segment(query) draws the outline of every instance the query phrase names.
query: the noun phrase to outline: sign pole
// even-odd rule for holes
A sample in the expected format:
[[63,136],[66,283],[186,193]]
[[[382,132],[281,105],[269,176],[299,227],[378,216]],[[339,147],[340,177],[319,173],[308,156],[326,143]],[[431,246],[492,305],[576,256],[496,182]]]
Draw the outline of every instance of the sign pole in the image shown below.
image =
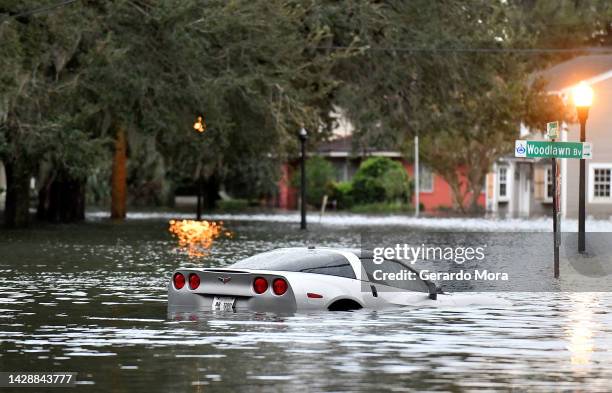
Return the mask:
[[554,277],[558,279],[560,275],[559,262],[559,252],[561,237],[560,231],[561,227],[560,200],[561,177],[560,174],[560,163],[558,159],[554,158],[552,160],[553,191],[553,222],[554,244]]
[[[584,135],[581,135],[581,142],[570,142],[556,141],[559,137],[559,122],[547,123],[547,135],[550,141],[534,140],[515,140],[515,157],[520,158],[552,158],[553,184],[553,211],[554,255],[554,275],[556,279],[560,276],[559,267],[559,249],[561,241],[561,233],[560,229],[561,225],[560,202],[561,196],[560,192],[561,188],[560,159],[579,159],[581,165],[579,211],[579,252],[584,252],[585,247],[584,218],[585,214],[584,210],[584,173],[585,159],[592,159],[592,153],[593,147],[591,143],[585,142]],[[581,133],[584,134],[584,125],[586,118],[581,123]]]
[[[559,251],[561,240],[561,217],[560,210],[561,185],[560,162],[557,157],[552,157],[552,170],[553,204],[552,208],[553,212],[553,228],[554,262],[554,277],[558,279],[560,275],[559,262]],[[559,127],[559,122],[551,122],[547,124],[547,135],[554,145],[556,141],[560,136]],[[581,150],[581,156],[583,153]]]
[[[579,173],[579,200],[578,223],[578,250],[580,253],[584,253],[586,248],[585,245],[585,217],[586,213],[585,204],[585,196],[586,190],[585,183],[586,179],[585,168],[585,160],[584,158],[580,160]],[[584,110],[578,112],[580,123],[580,142],[586,142],[586,115]],[[588,107],[585,112],[588,113]]]
[[415,135],[414,140],[414,175],[415,209],[415,217],[419,218],[420,212],[420,180],[419,145],[419,139],[418,135]]

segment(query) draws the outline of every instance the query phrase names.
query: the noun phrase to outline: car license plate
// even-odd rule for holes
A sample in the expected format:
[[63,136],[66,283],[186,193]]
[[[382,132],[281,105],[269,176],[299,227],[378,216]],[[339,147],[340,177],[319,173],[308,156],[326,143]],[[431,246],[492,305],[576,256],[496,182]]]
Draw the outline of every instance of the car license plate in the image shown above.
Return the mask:
[[213,310],[229,311],[233,311],[235,307],[235,303],[236,299],[235,297],[227,297],[215,296],[213,300],[212,307]]

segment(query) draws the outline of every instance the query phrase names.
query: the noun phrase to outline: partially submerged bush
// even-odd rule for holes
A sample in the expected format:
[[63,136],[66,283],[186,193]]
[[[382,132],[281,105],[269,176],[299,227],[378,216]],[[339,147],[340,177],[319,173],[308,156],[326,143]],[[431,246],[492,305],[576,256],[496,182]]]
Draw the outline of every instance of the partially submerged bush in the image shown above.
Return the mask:
[[367,204],[381,202],[396,202],[408,201],[410,193],[410,184],[408,175],[404,167],[398,162],[385,157],[373,157],[366,160],[361,164],[352,181],[352,195],[353,199],[356,204]]
[[330,198],[333,202],[335,200],[337,204],[336,207],[342,209],[347,209],[352,207],[354,203],[352,192],[352,182],[347,181],[345,182],[339,182],[333,183],[332,190]]
[[[306,160],[306,197],[307,203],[311,205],[320,206],[324,195],[328,195],[329,196],[333,189],[333,181],[335,177],[335,171],[332,164],[320,156],[314,156]],[[292,179],[292,186],[299,189],[301,180],[301,174],[298,167]]]

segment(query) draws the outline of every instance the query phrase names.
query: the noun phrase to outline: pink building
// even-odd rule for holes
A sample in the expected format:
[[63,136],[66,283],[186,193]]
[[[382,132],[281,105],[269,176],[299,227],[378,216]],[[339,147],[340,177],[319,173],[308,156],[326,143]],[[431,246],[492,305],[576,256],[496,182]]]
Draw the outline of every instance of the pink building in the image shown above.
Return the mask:
[[[406,161],[398,151],[382,150],[373,149],[359,152],[353,150],[351,135],[343,138],[338,138],[320,145],[317,149],[315,155],[322,156],[336,168],[336,181],[347,181],[351,180],[362,161],[370,157],[387,157],[402,163],[410,177],[414,178],[414,170],[413,163]],[[453,205],[452,191],[448,183],[440,176],[434,173],[426,167],[421,164],[420,173],[420,201],[425,213],[435,214],[441,210],[450,209]],[[293,172],[297,167],[297,163],[287,163],[282,166],[282,175],[279,185],[279,190],[277,203],[278,207],[286,209],[296,209],[298,200],[297,190],[290,186],[290,180]],[[478,202],[480,206],[485,207],[485,196],[484,191],[479,197]],[[412,201],[414,205],[414,195]]]

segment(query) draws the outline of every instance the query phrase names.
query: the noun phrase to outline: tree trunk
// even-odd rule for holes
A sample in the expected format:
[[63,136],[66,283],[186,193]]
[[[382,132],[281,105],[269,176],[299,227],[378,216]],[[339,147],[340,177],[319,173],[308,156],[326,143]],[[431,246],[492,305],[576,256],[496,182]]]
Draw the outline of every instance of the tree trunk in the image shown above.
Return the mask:
[[461,213],[465,213],[465,200],[466,196],[464,190],[462,190],[462,183],[456,179],[454,179],[448,184],[450,184],[453,197],[454,205],[455,210]]
[[204,183],[203,206],[205,210],[211,210],[215,208],[219,197],[220,183],[218,177],[214,174],[205,179]]
[[39,191],[39,202],[37,216],[40,219],[52,222],[72,222],[84,220],[85,216],[85,180],[71,179],[60,175],[59,177],[50,179]]
[[456,170],[446,171],[439,174],[447,183],[451,189],[451,192],[453,204],[452,208],[456,211],[463,213],[464,212],[465,196],[461,189],[462,185]]
[[29,211],[30,199],[29,186],[31,174],[26,165],[18,160],[12,161],[8,160],[4,162],[7,183],[6,198],[4,216],[4,221],[6,227],[13,228],[18,228],[27,227],[29,220]]
[[482,190],[482,185],[480,184],[476,184],[476,183],[471,185],[471,193],[470,208],[470,212],[473,214],[478,213],[480,209],[480,206],[478,205],[478,201],[480,197]]
[[126,166],[127,162],[127,148],[126,133],[125,129],[122,125],[118,125],[116,128],[115,150],[113,160],[111,186],[111,218],[118,219],[124,219],[126,215],[127,185],[127,170]]
[[480,212],[480,207],[478,203],[486,177],[486,170],[482,173],[476,173],[472,176],[468,178],[468,187],[471,192],[470,199],[470,212],[474,214]]

